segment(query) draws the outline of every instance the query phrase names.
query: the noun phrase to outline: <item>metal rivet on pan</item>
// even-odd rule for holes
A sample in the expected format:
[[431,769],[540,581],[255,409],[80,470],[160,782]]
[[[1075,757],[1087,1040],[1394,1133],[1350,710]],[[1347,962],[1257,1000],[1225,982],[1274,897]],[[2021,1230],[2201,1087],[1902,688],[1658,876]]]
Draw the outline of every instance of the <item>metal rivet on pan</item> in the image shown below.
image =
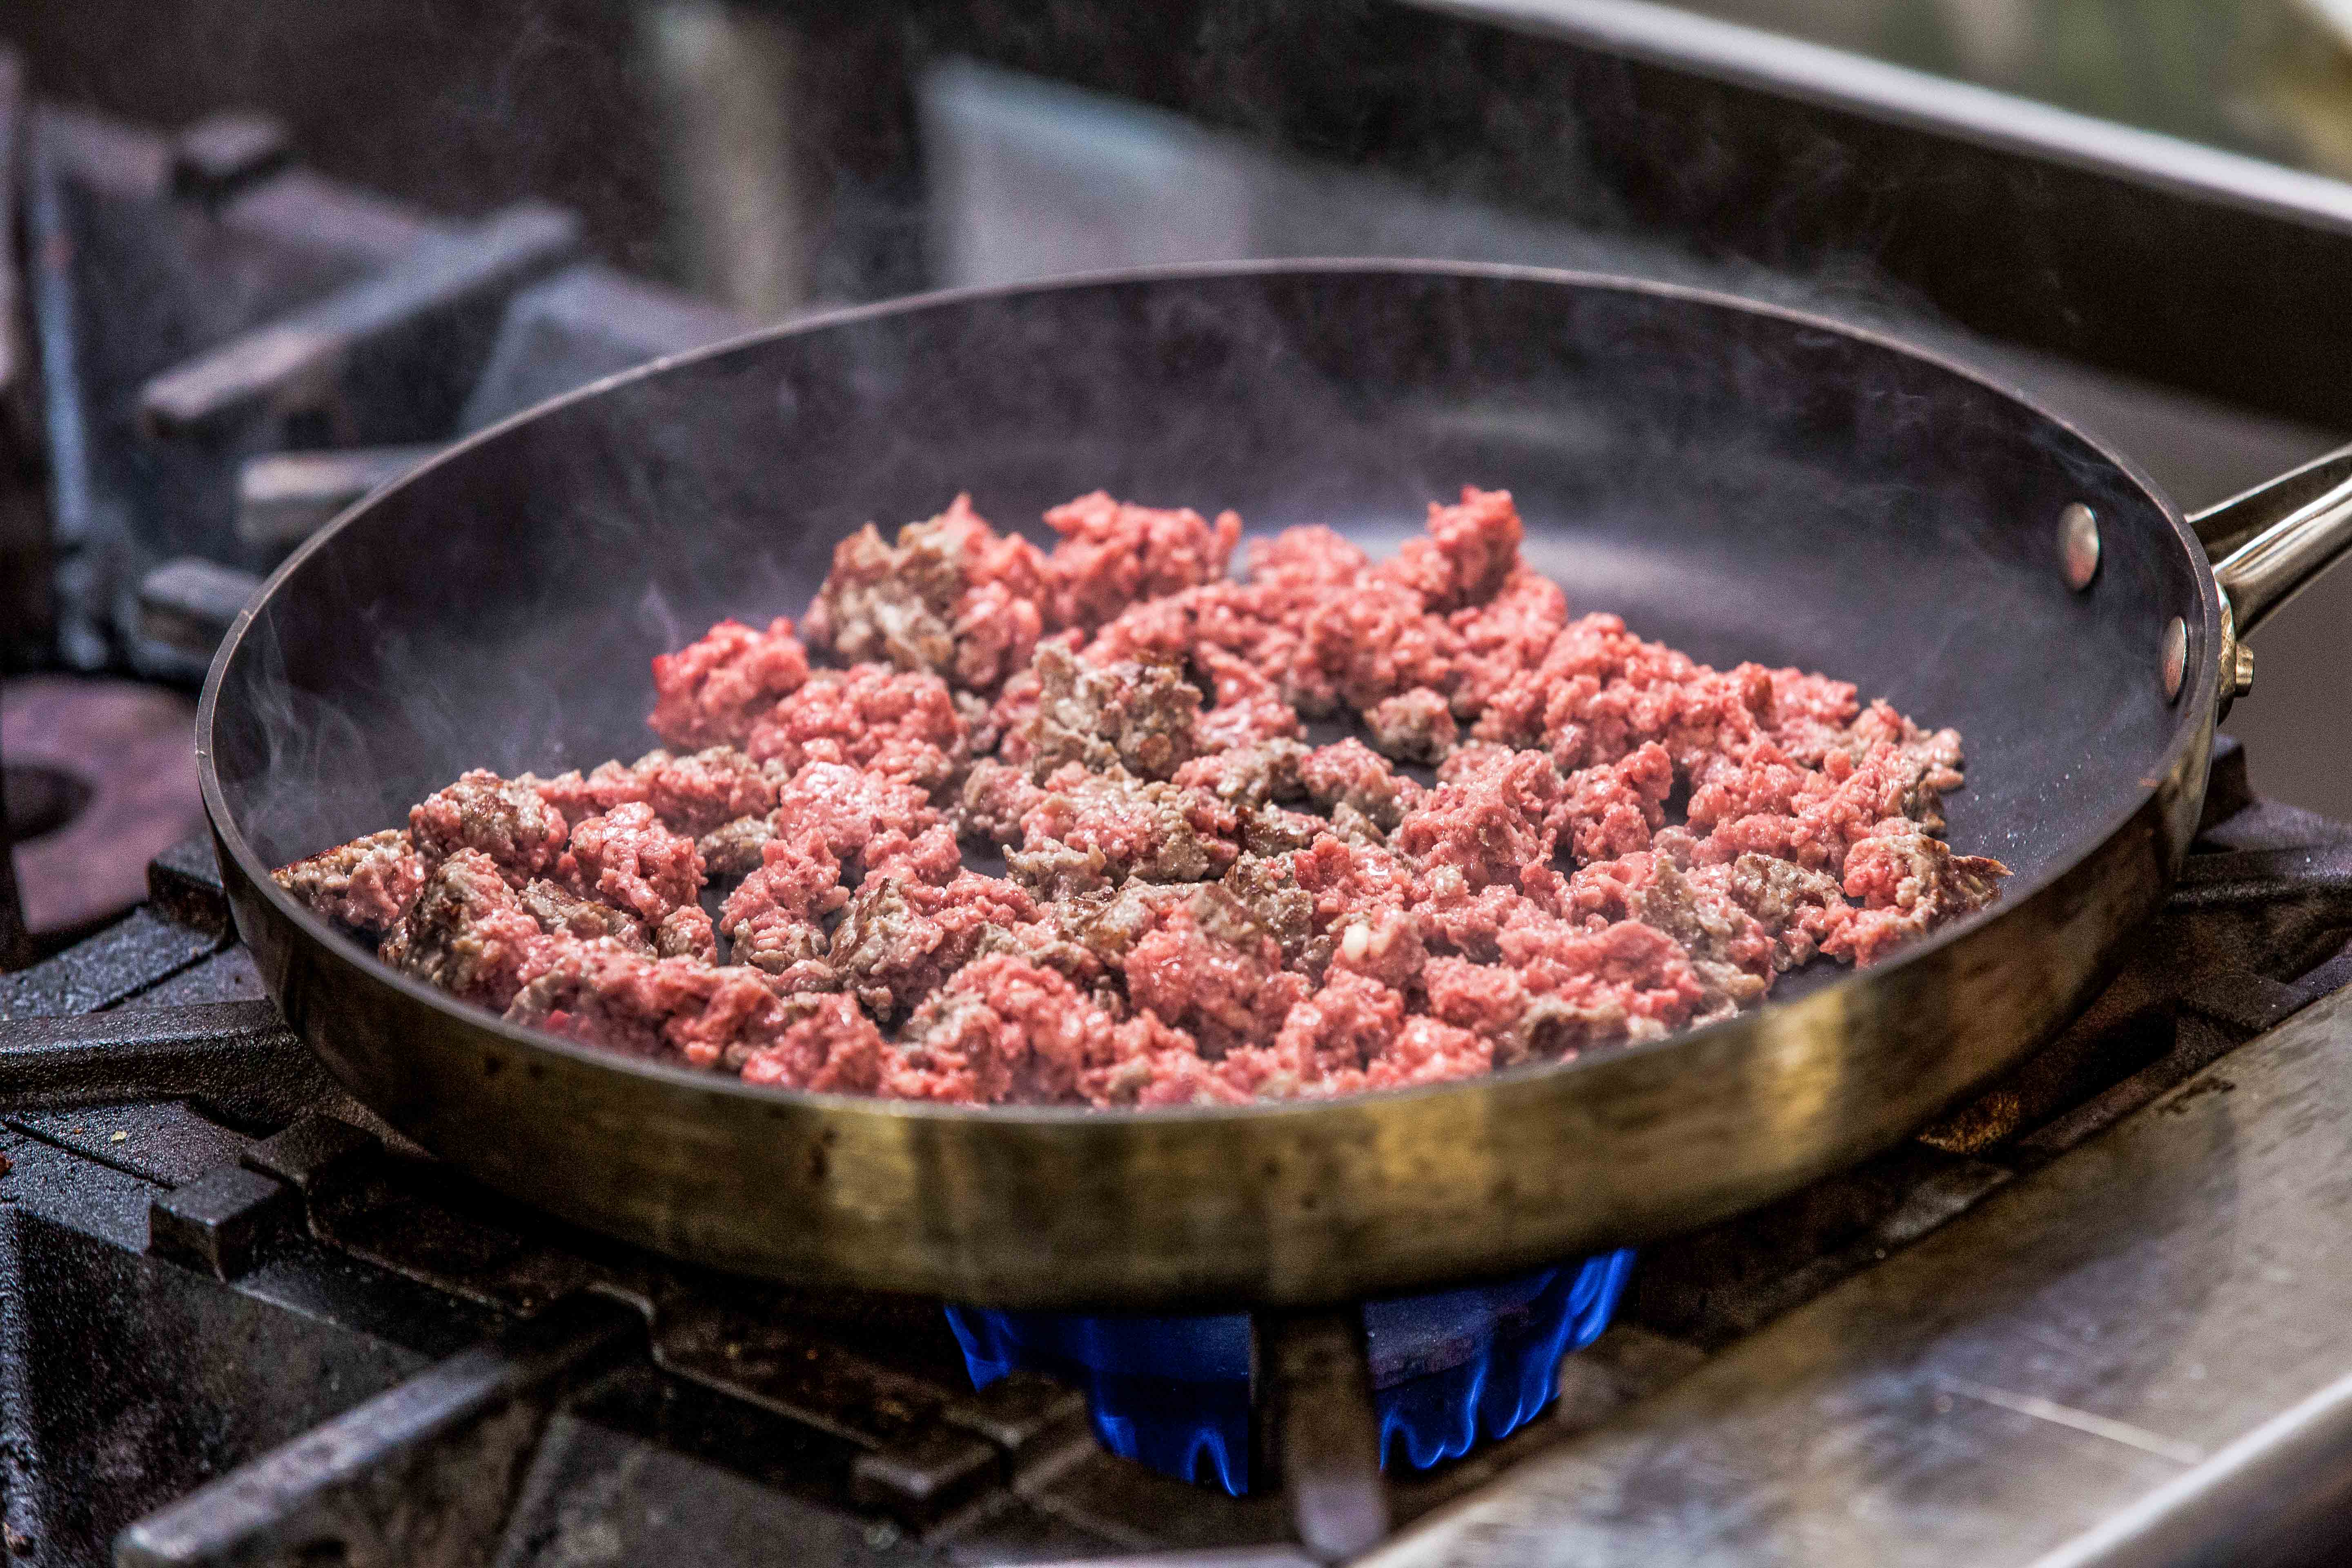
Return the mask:
[[2067,504],[2059,516],[2058,545],[2065,580],[2071,589],[2080,593],[2087,587],[2097,572],[2101,557],[2101,542],[2095,512],[2083,502]]
[[2164,689],[2168,700],[2177,700],[2182,689],[2187,667],[2187,633],[2183,617],[2174,616],[2168,622],[2163,634],[2161,645],[2161,668]]

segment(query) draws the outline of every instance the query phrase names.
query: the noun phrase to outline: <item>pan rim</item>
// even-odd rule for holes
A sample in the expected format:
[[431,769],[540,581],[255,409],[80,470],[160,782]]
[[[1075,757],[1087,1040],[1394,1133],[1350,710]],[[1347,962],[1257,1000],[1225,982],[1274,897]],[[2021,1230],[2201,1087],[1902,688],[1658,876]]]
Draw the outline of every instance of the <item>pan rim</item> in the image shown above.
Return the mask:
[[200,697],[195,735],[200,790],[215,841],[269,908],[345,963],[468,1028],[494,1035],[518,1051],[548,1053],[584,1068],[622,1073],[674,1089],[743,1097],[750,1102],[922,1123],[981,1123],[995,1129],[1276,1120],[1554,1079],[1649,1057],[1819,1008],[1833,1009],[1871,979],[1894,974],[2017,914],[2126,830],[2209,731],[2221,672],[2211,653],[2221,610],[2219,586],[2209,567],[2196,572],[2199,623],[2192,630],[2189,677],[2175,702],[2175,729],[2152,770],[2077,853],[2005,891],[2003,898],[1866,971],[1853,969],[1814,990],[1705,1026],[1567,1059],[1530,1062],[1467,1079],[1376,1089],[1329,1099],[1148,1108],[966,1104],[901,1100],[745,1083],[738,1077],[614,1052],[510,1022],[384,964],[279,887],[227,806],[213,753],[220,690],[258,611],[315,554],[378,502],[527,421],[638,381],[759,344],[874,320],[995,299],[1159,282],[1235,278],[1381,274],[1538,283],[1650,297],[1769,319],[1871,345],[1975,384],[2069,436],[2127,479],[2159,513],[2192,562],[2205,567],[2205,552],[2178,504],[2133,461],[1998,375],[1883,330],[1706,287],[1610,273],[1503,263],[1418,258],[1335,257],[1223,261],[1096,270],[1013,283],[952,288],[843,308],[761,327],[604,376],[518,412],[457,442],[348,507],[295,550],[247,600],[216,649]]

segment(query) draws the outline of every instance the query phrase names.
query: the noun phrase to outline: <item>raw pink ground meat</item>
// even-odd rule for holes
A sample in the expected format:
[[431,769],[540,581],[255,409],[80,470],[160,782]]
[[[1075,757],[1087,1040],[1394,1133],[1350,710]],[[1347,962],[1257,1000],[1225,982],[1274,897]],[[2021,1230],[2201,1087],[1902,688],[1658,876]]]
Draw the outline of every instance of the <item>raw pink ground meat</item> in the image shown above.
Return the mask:
[[1196,727],[1198,742],[1206,751],[1250,745],[1270,741],[1300,739],[1306,731],[1302,719],[1269,678],[1238,657],[1211,645],[1198,649],[1191,666],[1212,685],[1213,705],[1199,718]]
[[752,1051],[742,1065],[741,1076],[746,1082],[799,1088],[824,1092],[873,1093],[878,1089],[887,1048],[877,1026],[848,996],[834,994],[794,999],[805,1002],[771,1043]]
[[793,773],[815,762],[841,763],[935,789],[953,779],[965,746],[966,728],[942,679],[928,671],[900,671],[880,664],[860,664],[845,671],[819,671],[753,725],[744,747],[754,760],[775,763]]
[[1990,901],[2003,870],[1996,860],[1954,855],[1946,843],[1928,836],[1906,819],[1882,824],[1882,830],[1853,845],[1845,858],[1843,892],[1862,904],[1845,926],[1822,945],[1824,951],[1867,965],[1895,947],[1932,929],[1941,911],[1956,903]]
[[1534,999],[1514,968],[1497,964],[1481,964],[1455,956],[1436,956],[1427,961],[1421,980],[1431,1016],[1486,1039],[1493,1065],[1502,1066],[1526,1059],[1538,1042],[1533,1037],[1538,1023],[1531,1015]]
[[1084,1075],[1110,1062],[1115,1047],[1113,1021],[1060,974],[1017,956],[999,952],[978,958],[960,970],[925,1002],[906,1028],[903,1044],[888,1059],[885,1071],[887,1092],[902,1098],[990,1102],[1011,1100],[1048,1103],[1078,1098]]
[[1387,909],[1403,909],[1416,900],[1413,867],[1402,856],[1384,848],[1347,843],[1327,833],[1318,837],[1312,846],[1288,856],[1289,868],[1297,886],[1311,898],[1318,929],[1332,929],[1346,921],[1369,919]]
[[[1319,524],[1293,527],[1272,538],[1253,540],[1246,553],[1251,581],[1282,591],[1304,595],[1346,587],[1372,564],[1363,551],[1335,531]],[[1294,615],[1283,617],[1294,621],[1299,617]]]
[[1163,1023],[1155,1013],[1144,1009],[1117,1026],[1113,1037],[1114,1060],[1109,1066],[1088,1072],[1083,1083],[1089,1102],[1097,1106],[1154,1107],[1202,1103],[1243,1104],[1253,1097],[1218,1075],[1221,1066],[1205,1059],[1191,1034]]
[[1616,762],[1580,770],[1568,776],[1564,796],[1547,816],[1547,824],[1570,849],[1578,865],[1615,858],[1648,849],[1653,831],[1664,825],[1664,805],[1675,781],[1666,748],[1652,741]]
[[1366,1068],[1363,1087],[1369,1089],[1433,1083],[1484,1075],[1493,1068],[1493,1043],[1468,1031],[1425,1016],[1410,1018],[1389,1051]]
[[1701,1003],[1705,992],[1684,949],[1665,933],[1638,921],[1622,921],[1589,932],[1559,920],[1531,919],[1505,927],[1496,943],[1502,961],[1515,968],[1529,990],[1557,999],[1570,1010],[1572,1043],[1580,1045],[1618,1038],[1655,1038],[1687,1021]]
[[1368,572],[1346,590],[1330,592],[1308,613],[1305,626],[1306,653],[1347,704],[1364,710],[1414,688],[1444,689],[1452,684],[1460,639],[1444,618],[1429,614],[1423,595]]
[[[384,960],[478,1004],[578,1039],[783,1087],[913,1099],[1141,1107],[1323,1096],[1447,1079],[1648,1038],[1755,1005],[1780,973],[1820,956],[1867,964],[1993,900],[2005,868],[1943,843],[1940,796],[1960,784],[1961,742],[1822,675],[1747,664],[1718,671],[1570,601],[1519,558],[1523,526],[1508,493],[1467,489],[1384,563],[1316,526],[1251,542],[1243,580],[1224,576],[1240,521],[1086,495],[1046,514],[1061,542],[1049,555],[988,525],[965,497],[888,542],[872,527],[844,542],[804,627],[845,668],[812,670],[787,619],[761,631],[730,621],[656,664],[655,730],[672,749],[546,779],[469,772],[390,829],[284,868],[279,885],[346,925],[382,932]],[[1338,714],[1370,739],[1308,746],[1305,721]],[[966,850],[1004,852],[1004,877],[966,868]],[[721,884],[716,922],[699,901],[706,879]],[[1430,786],[1395,762],[1436,765]]]
[[1045,563],[1053,597],[1055,626],[1091,628],[1113,618],[1139,599],[1156,598],[1222,578],[1241,531],[1241,519],[1232,511],[1222,512],[1213,526],[1190,509],[1162,510],[1118,501],[1099,489],[1047,511],[1045,521],[1061,538]]
[[847,902],[849,895],[840,883],[841,864],[820,831],[806,828],[771,838],[761,848],[761,863],[727,898],[719,929],[732,942],[736,961],[781,973],[795,963],[818,958],[827,951],[828,940],[821,921]]
[[753,1052],[773,1041],[782,1029],[785,1012],[779,999],[756,971],[678,958],[649,959],[609,943],[574,942],[521,989],[507,1011],[507,1017],[593,1044],[646,1057],[673,1051],[690,1067],[740,1066]]
[[[1457,720],[1466,722],[1483,716],[1520,675],[1539,667],[1570,618],[1565,594],[1549,580],[1522,568],[1511,574],[1490,601],[1454,612],[1448,623],[1461,643],[1451,704]],[[1497,721],[1489,729],[1498,732],[1506,721]],[[1492,731],[1480,739],[1503,738]]]
[[761,816],[774,808],[778,780],[746,754],[722,745],[677,758],[657,752],[636,765],[646,788],[646,801],[667,826],[690,838],[698,838],[731,821],[749,816]]
[[633,766],[614,760],[600,764],[584,777],[575,769],[545,780],[528,773],[519,775],[515,782],[529,786],[548,805],[561,813],[569,823],[603,813],[621,805],[647,801],[649,792],[642,771],[653,758],[668,756],[666,752],[655,752]]
[[647,804],[628,804],[583,821],[571,832],[568,850],[556,866],[559,879],[581,891],[629,912],[648,925],[656,925],[673,910],[694,902],[704,879],[703,866],[691,839],[667,829]]
[[1773,707],[1773,674],[1751,664],[1723,673],[1695,663],[1675,650],[1633,637],[1615,616],[1592,614],[1571,622],[1557,632],[1540,659],[1527,664],[1524,646],[1494,657],[1477,675],[1480,711],[1471,731],[1478,739],[1543,749],[1569,769],[1615,760],[1645,742],[1663,742],[1684,768],[1717,747],[1747,738]]
[[1406,1025],[1407,998],[1386,985],[1358,975],[1342,973],[1289,1008],[1271,1046],[1246,1046],[1229,1051],[1213,1070],[1220,1084],[1239,1100],[1353,1092],[1366,1086],[1366,1068],[1388,1055]]
[[1773,721],[1769,731],[1792,758],[1814,765],[1832,746],[1838,744],[1857,714],[1856,689],[1849,683],[1793,669],[1771,671]]
[[1162,924],[1135,942],[1123,965],[1129,994],[1134,1004],[1192,1033],[1206,1054],[1215,1055],[1275,1034],[1295,1002],[1304,999],[1311,988],[1305,977],[1283,970],[1280,943],[1261,929],[1216,919],[1217,910],[1195,908],[1203,901],[1198,898],[1169,911]]
[[1425,537],[1405,541],[1397,556],[1379,568],[1381,574],[1416,592],[1429,610],[1442,614],[1483,603],[1494,596],[1518,564],[1523,526],[1508,491],[1480,491],[1466,486],[1457,505],[1430,504]]
[[1399,820],[1394,837],[1399,851],[1430,866],[1456,868],[1474,889],[1490,885],[1517,886],[1523,868],[1549,861],[1559,835],[1548,825],[1565,786],[1559,772],[1542,752],[1484,748],[1459,752],[1439,773],[1439,784]]
[[786,617],[776,617],[763,633],[732,620],[720,621],[702,638],[677,653],[657,657],[652,664],[657,703],[647,722],[669,747],[689,751],[719,744],[742,745],[755,723],[778,700],[799,688],[811,673],[805,651]]
[[835,858],[874,864],[945,820],[922,789],[898,777],[838,763],[816,762],[802,769],[780,788],[772,820],[780,836],[804,830],[817,832]]

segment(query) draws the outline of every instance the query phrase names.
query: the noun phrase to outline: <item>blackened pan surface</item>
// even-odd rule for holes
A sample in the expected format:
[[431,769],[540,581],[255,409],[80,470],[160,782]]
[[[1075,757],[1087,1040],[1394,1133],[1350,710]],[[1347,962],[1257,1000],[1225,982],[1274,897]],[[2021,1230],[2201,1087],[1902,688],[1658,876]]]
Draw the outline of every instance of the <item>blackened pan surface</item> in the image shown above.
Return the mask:
[[[1448,265],[1334,263],[1192,270],[915,301],[763,335],[577,394],[478,438],[362,507],[289,561],[216,661],[203,715],[205,788],[243,929],[290,1020],[368,1104],[489,1183],[601,1228],[736,1268],[1022,1304],[1333,1300],[1503,1268],[1719,1216],[1883,1146],[2031,1047],[2079,1006],[2176,868],[2196,816],[2215,701],[2220,602],[2193,536],[2129,467],[2007,392],[1899,344],[1730,300],[1619,280]],[[406,805],[469,766],[549,772],[645,750],[650,658],[718,619],[799,613],[847,531],[930,515],[961,488],[1003,526],[1097,485],[1146,503],[1238,508],[1254,531],[1322,521],[1378,551],[1465,483],[1511,489],[1528,524],[1527,555],[1570,595],[1708,661],[1793,663],[1833,673],[1968,741],[1968,788],[1948,801],[1952,842],[2017,870],[1997,909],[1864,975],[1802,974],[1761,1013],[1653,1046],[1436,1089],[1252,1110],[1101,1113],[914,1107],[783,1093],[620,1058],[512,1028],[384,970],[268,884],[266,868],[404,818]],[[2105,552],[2089,591],[2071,592],[2057,563],[2056,518],[2075,500],[2098,512]],[[2158,648],[2169,616],[2190,628],[2187,689],[2167,700]]]

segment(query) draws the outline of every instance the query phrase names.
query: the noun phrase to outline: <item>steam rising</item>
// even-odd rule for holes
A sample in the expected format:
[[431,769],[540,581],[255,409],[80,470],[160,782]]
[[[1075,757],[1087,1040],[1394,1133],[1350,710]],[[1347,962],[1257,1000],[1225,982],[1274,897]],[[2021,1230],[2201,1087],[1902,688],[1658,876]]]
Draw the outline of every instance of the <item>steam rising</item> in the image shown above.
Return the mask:
[[[1381,552],[1465,482],[1511,487],[1532,523],[1528,552],[1583,608],[1608,608],[1704,658],[1782,660],[1829,668],[1969,734],[1979,763],[1955,810],[1956,843],[2031,867],[2038,857],[1993,824],[1985,758],[2032,741],[2031,726],[1950,672],[1987,647],[1988,626],[1945,601],[1885,642],[1853,636],[1857,605],[1903,582],[1900,552],[1853,547],[1853,530],[1898,530],[1950,572],[1988,583],[2021,574],[2029,542],[1982,527],[1982,513],[2039,488],[2067,500],[2113,486],[2096,455],[2052,428],[2027,433],[2032,481],[1969,468],[1921,479],[1920,452],[2008,444],[2007,413],[1937,381],[1831,353],[1805,331],[1664,331],[1640,310],[1572,294],[1503,310],[1479,289],[1175,286],[931,310],[709,358],[566,406],[453,458],[356,519],[255,624],[223,709],[251,743],[220,748],[263,854],[284,860],[383,825],[467,766],[549,772],[645,750],[649,659],[728,614],[753,622],[802,612],[842,534],[929,515],[962,488],[996,523],[1042,538],[1042,509],[1097,484],[1145,503],[1239,508],[1255,531],[1331,522]],[[1289,158],[1130,104],[953,60],[919,81],[935,268],[950,281],[996,282],[1074,264],[1338,253],[1504,259],[1709,285],[1976,349],[1859,258],[1836,258],[1800,274],[1694,257],[1630,235],[1594,178],[1580,226],[1533,217],[1424,184]],[[1759,553],[1801,555],[1811,577],[1756,613]],[[2084,693],[2086,731],[2137,735],[2121,690]],[[1554,185],[1579,182],[1573,139],[1559,147]],[[1862,384],[1823,402],[1822,376],[1858,374]],[[1765,517],[1790,529],[1780,552],[1755,538]]]
[[[462,451],[383,498],[309,557],[264,609],[226,675],[217,757],[232,805],[267,858],[282,861],[402,819],[407,805],[472,766],[549,772],[645,750],[650,659],[726,615],[751,621],[802,611],[847,531],[930,515],[961,488],[998,523],[1023,526],[1048,506],[1097,484],[1146,503],[1237,508],[1256,530],[1324,521],[1381,550],[1465,482],[1512,489],[1529,524],[1528,552],[1581,609],[1618,610],[1639,630],[1719,663],[1750,657],[1828,669],[1971,738],[1970,786],[1952,803],[1955,847],[2007,859],[2027,879],[2084,847],[2114,803],[2084,780],[2154,765],[2172,726],[2143,668],[2146,602],[2186,604],[2193,589],[2147,500],[2080,444],[1982,387],[1921,362],[1806,325],[1669,297],[1468,274],[1346,271],[1087,286],[933,305],[750,343],[577,398]],[[2099,595],[2077,600],[2049,567],[2046,520],[2079,496],[2116,521]],[[2048,649],[2065,646],[2071,678],[2052,681]]]

